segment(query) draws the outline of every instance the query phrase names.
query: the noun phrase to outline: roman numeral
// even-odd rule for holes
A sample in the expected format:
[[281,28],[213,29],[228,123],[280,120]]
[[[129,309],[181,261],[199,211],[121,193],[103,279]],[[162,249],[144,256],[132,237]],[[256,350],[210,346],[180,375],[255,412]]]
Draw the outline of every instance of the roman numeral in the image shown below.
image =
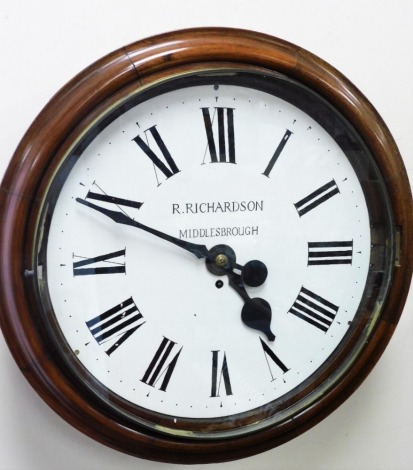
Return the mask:
[[134,208],[139,209],[143,203],[141,202],[134,201],[104,194],[89,191],[86,196],[86,199],[90,199],[99,201],[116,205],[117,207],[122,206]]
[[[211,161],[213,163],[219,162],[236,163],[235,156],[234,114],[234,109],[230,108],[217,107],[214,111],[212,119],[210,113],[210,108],[201,108],[204,120],[204,123],[207,136],[208,145]],[[213,125],[216,117],[218,142],[218,146],[214,135]],[[217,148],[219,149],[219,155],[218,157]]]
[[294,204],[300,217],[307,213],[329,199],[340,192],[333,178],[329,183],[324,185],[301,200]]
[[291,131],[287,129],[283,137],[277,147],[274,153],[263,174],[268,177],[273,167],[280,155],[290,137],[292,133]]
[[264,341],[260,338],[259,337],[264,354],[270,373],[273,382],[276,378],[273,373],[272,368],[272,364],[274,365],[284,373],[288,372],[289,369],[287,367],[278,357]]
[[308,266],[321,265],[346,264],[352,264],[353,246],[353,241],[334,241],[330,242],[308,242]]
[[139,135],[133,139],[136,143],[150,159],[157,168],[168,178],[172,176],[180,171],[177,166],[159,133],[155,125],[144,131],[146,139],[148,138],[148,132],[152,137],[160,151],[165,162],[162,161],[142,138],[140,135]]
[[222,380],[224,383],[226,395],[233,395],[232,391],[229,374],[226,356],[224,351],[221,364],[219,365],[220,360],[219,359],[220,352],[220,350],[212,351],[212,378],[211,393],[211,397],[219,397]]
[[[92,258],[83,258],[82,260],[73,262],[73,272],[74,276],[78,276],[102,274],[126,273],[125,262],[120,262],[117,258],[125,257],[126,248],[112,253],[110,253]],[[73,258],[82,258],[81,256],[73,254]],[[98,266],[90,267],[84,267],[96,264]],[[105,265],[110,263],[110,266]]]
[[327,332],[332,323],[333,322],[338,311],[338,307],[320,296],[303,287],[302,288],[296,300],[288,312],[303,320],[321,330]]
[[[164,337],[161,343],[147,369],[141,381],[151,386],[155,387],[158,381],[163,377],[163,379],[159,389],[165,392],[173,372],[175,368],[180,354],[182,350],[182,346],[173,357],[171,355],[173,350],[176,350],[177,343],[174,342],[165,337]],[[169,363],[166,362],[170,359]]]
[[135,332],[139,328],[144,324],[143,317],[131,297],[101,314],[86,322],[88,328],[99,345],[111,341],[115,340],[114,344],[105,352],[109,356]]

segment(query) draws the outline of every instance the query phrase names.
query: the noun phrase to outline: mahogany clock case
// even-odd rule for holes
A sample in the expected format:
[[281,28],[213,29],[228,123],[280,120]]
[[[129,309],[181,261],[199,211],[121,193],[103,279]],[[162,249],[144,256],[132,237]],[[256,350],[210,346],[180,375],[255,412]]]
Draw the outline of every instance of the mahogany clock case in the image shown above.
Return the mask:
[[[154,460],[189,463],[223,461],[252,455],[288,441],[316,424],[341,404],[364,380],[385,349],[399,320],[409,288],[413,266],[412,244],[413,240],[412,198],[405,168],[394,141],[383,121],[368,101],[349,81],[333,68],[307,51],[278,39],[254,32],[219,28],[180,31],[140,41],[110,54],[83,71],[56,94],[32,124],[15,153],[1,185],[0,202],[2,225],[0,236],[0,292],[1,326],[8,345],[20,369],[37,392],[59,415],[84,433],[109,446],[127,453]],[[52,309],[39,281],[38,265],[43,265],[49,218],[61,187],[75,161],[95,135],[117,116],[136,103],[171,88],[213,83],[219,75],[221,83],[234,82],[279,96],[303,109],[339,140],[341,134],[348,136],[341,145],[363,183],[363,188],[370,212],[372,242],[371,269],[364,299],[357,317],[358,321],[331,359],[319,372],[288,398],[281,409],[278,404],[252,415],[238,417],[248,425],[257,418],[263,422],[270,416],[269,423],[245,432],[191,439],[171,433],[162,434],[144,424],[146,419],[172,427],[172,419],[137,410],[107,393],[77,364],[53,319]],[[278,412],[307,399],[307,405],[300,406],[284,420],[274,419]],[[203,424],[190,421],[187,425],[193,430],[202,429]],[[225,425],[216,420],[215,424],[220,432],[227,430]]]

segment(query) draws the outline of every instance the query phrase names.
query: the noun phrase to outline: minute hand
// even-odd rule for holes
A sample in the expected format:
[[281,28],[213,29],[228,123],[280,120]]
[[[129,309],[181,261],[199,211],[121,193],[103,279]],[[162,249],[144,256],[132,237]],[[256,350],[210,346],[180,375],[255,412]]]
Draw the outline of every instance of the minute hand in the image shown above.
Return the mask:
[[185,250],[193,254],[198,258],[207,258],[212,260],[213,257],[205,245],[196,244],[180,239],[174,237],[147,226],[131,218],[122,212],[106,209],[80,198],[76,198],[76,201],[105,215],[117,223],[132,226],[138,228],[176,245]]

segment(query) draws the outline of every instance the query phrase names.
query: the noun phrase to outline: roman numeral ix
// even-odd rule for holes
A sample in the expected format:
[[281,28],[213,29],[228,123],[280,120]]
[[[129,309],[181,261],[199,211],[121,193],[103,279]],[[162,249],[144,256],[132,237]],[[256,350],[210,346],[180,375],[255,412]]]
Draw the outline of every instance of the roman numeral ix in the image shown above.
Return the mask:
[[126,249],[121,250],[92,258],[86,258],[73,254],[73,258],[84,258],[79,261],[73,261],[73,275],[76,276],[107,274],[124,273],[126,272],[124,260],[120,262],[119,258],[125,257]]

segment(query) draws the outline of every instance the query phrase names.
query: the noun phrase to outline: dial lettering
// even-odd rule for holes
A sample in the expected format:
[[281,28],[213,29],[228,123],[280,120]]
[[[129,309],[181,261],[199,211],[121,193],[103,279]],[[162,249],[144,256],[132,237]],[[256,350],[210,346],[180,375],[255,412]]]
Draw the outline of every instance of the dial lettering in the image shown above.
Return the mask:
[[318,295],[303,287],[302,287],[298,295],[296,300],[290,309],[289,312],[317,328],[325,332],[327,332],[335,318],[338,311],[339,307],[330,302]]
[[139,328],[144,324],[143,316],[139,310],[131,297],[101,314],[86,322],[86,324],[97,343],[100,345],[107,342],[115,340],[111,347],[105,353],[110,356],[121,345]]
[[266,176],[269,177],[270,173],[284,148],[292,133],[293,132],[287,129],[285,133],[277,147],[273,155],[264,172],[262,173]]
[[175,346],[178,347],[177,343],[168,339],[169,338],[164,337],[161,343],[149,365],[141,381],[153,387],[155,387],[158,381],[163,377],[163,379],[159,389],[165,392],[168,385],[182,349],[182,346],[167,364],[167,362],[171,355],[173,350],[176,350]]
[[338,188],[334,179],[328,183],[324,185],[301,200],[294,204],[300,217],[304,215],[329,199],[340,192]]
[[[210,113],[210,108],[201,108],[204,120],[205,129],[207,135],[208,145],[211,161],[213,163],[219,162],[236,163],[235,156],[235,145],[234,122],[234,109],[230,108],[217,107],[214,111],[212,119]],[[213,125],[216,115],[217,117],[218,146],[216,145],[216,141],[214,136]],[[217,146],[219,149],[219,159],[218,161]]]
[[233,395],[232,390],[228,368],[228,366],[225,351],[223,354],[222,361],[219,366],[219,360],[220,352],[220,350],[212,351],[212,378],[211,393],[211,397],[220,397],[221,382],[223,381],[224,383],[226,395]]
[[148,139],[148,132],[152,137],[157,145],[161,153],[165,163],[160,159],[150,147],[148,143],[144,141],[140,135],[137,136],[133,139],[136,143],[150,159],[157,168],[168,178],[172,176],[180,171],[177,166],[164,142],[159,133],[156,126],[152,126],[144,132],[146,139]]
[[346,264],[352,264],[353,246],[353,241],[335,241],[331,242],[308,242],[308,266],[321,265]]
[[[125,257],[126,249],[121,250],[92,258],[85,258],[81,256],[73,254],[73,258],[84,258],[73,262],[73,275],[78,276],[104,274],[126,273],[125,262],[118,261],[118,258]],[[84,267],[96,264],[98,266],[88,267]],[[110,267],[106,265],[110,263]]]

